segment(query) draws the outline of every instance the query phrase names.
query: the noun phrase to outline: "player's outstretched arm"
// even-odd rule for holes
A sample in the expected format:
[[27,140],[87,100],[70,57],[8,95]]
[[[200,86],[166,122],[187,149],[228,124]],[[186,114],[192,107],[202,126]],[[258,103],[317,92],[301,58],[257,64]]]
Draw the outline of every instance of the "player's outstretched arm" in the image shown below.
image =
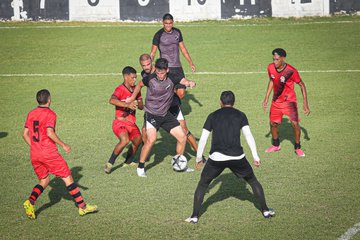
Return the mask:
[[300,86],[303,98],[303,108],[305,115],[309,115],[310,114],[310,110],[308,105],[307,94],[307,90],[304,82],[302,80],[299,82],[299,86]]
[[138,105],[138,109],[143,110],[144,106],[143,100],[142,99],[138,99],[140,100],[137,100]]
[[47,136],[57,144],[59,145],[63,148],[66,153],[70,153],[71,151],[71,147],[63,142],[62,140],[58,137],[53,128],[48,127],[47,130]]
[[242,132],[244,135],[248,145],[249,146],[252,153],[252,154],[254,161],[255,166],[258,167],[261,165],[261,162],[257,152],[257,148],[256,145],[255,140],[252,134],[249,126],[247,125],[242,128]]
[[192,70],[192,72],[195,72],[196,70],[196,68],[191,58],[189,53],[188,52],[187,48],[185,46],[184,42],[180,42],[179,45],[179,47],[186,60],[187,60]]
[[267,107],[268,101],[270,95],[272,90],[273,90],[273,82],[274,81],[270,80],[269,81],[265,97],[263,101],[262,106],[263,110],[265,111]]
[[115,106],[127,108],[134,110],[138,107],[138,101],[136,100],[133,101],[128,103],[123,101],[121,101],[115,96],[111,96],[111,99],[110,97],[109,103]]
[[24,128],[23,134],[23,138],[28,145],[30,146],[31,144],[30,136],[29,135],[29,129],[28,128]]
[[126,99],[126,103],[134,102],[135,101],[137,96],[141,90],[141,88],[145,86],[143,82],[144,81],[140,81],[135,87],[131,97]]
[[180,82],[180,84],[182,84],[186,86],[187,87],[192,88],[196,86],[196,83],[194,81],[186,79],[187,78],[183,78]]

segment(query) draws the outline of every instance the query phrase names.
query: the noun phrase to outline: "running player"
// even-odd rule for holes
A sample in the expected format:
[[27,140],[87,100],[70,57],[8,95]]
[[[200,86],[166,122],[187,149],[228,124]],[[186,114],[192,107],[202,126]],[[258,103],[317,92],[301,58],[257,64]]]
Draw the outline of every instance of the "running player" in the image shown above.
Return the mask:
[[63,180],[69,193],[74,198],[80,216],[97,211],[97,206],[88,204],[84,201],[79,188],[74,181],[69,168],[65,160],[58,152],[56,144],[60,145],[65,150],[66,154],[71,152],[71,147],[63,142],[57,135],[55,132],[56,116],[55,112],[50,109],[51,98],[49,90],[43,89],[37,93],[36,98],[39,106],[30,112],[28,113],[23,134],[24,141],[30,146],[30,156],[33,168],[39,180],[39,184],[35,185],[30,196],[23,204],[27,216],[31,219],[36,219],[34,203],[48,185],[50,181],[50,173]]
[[270,129],[272,136],[272,146],[265,150],[266,154],[281,150],[278,129],[278,124],[281,124],[283,115],[287,115],[289,118],[294,131],[295,145],[294,147],[296,155],[303,158],[305,154],[301,148],[300,139],[301,130],[299,125],[300,119],[298,113],[296,94],[294,90],[294,82],[300,86],[303,98],[303,108],[305,115],[309,115],[310,111],[307,98],[307,90],[305,84],[300,77],[298,71],[292,66],[286,63],[286,51],[280,47],[272,51],[273,59],[273,63],[269,64],[267,70],[270,79],[268,85],[265,98],[262,104],[263,109],[266,110],[271,91],[273,90],[273,96],[270,111]]
[[143,103],[141,93],[139,93],[134,101],[130,103],[125,102],[126,98],[131,97],[133,90],[135,86],[137,74],[135,69],[129,66],[128,66],[123,69],[122,73],[124,82],[116,88],[109,101],[109,103],[115,106],[115,118],[113,122],[112,128],[114,133],[119,139],[119,143],[115,147],[107,163],[105,164],[104,171],[109,174],[118,156],[128,144],[131,140],[132,144],[128,151],[124,164],[124,166],[137,166],[137,164],[133,162],[133,158],[139,146],[142,142],[141,135],[139,129],[136,124],[136,120],[135,113],[136,108],[143,109]]
[[180,79],[169,72],[168,66],[168,62],[165,58],[156,59],[155,68],[155,72],[146,77],[136,85],[132,97],[127,100],[127,102],[131,102],[140,91],[142,87],[147,86],[147,93],[145,103],[145,117],[146,139],[143,145],[137,170],[138,177],[146,177],[144,168],[145,162],[152,148],[156,141],[157,132],[160,127],[169,133],[177,139],[176,152],[177,154],[182,155],[184,152],[186,141],[186,136],[179,123],[173,115],[168,111],[170,107],[174,93],[174,86],[179,83],[183,84],[189,87],[195,87],[195,82],[188,80],[184,78]]
[[[176,90],[176,86],[186,86],[179,84],[178,83],[175,87],[175,91],[173,100],[169,110],[179,122],[185,133],[187,138],[187,141],[191,146],[194,150],[196,153],[198,147],[194,135],[188,130],[186,122],[180,107],[181,103],[180,97],[176,94],[178,93],[181,94],[177,88]],[[151,56],[148,54],[142,54],[139,59],[140,64],[143,70],[140,75],[144,78],[149,75],[155,72],[155,68],[152,63]],[[145,142],[145,138],[144,137],[146,137],[145,130],[144,132],[145,127],[143,127],[143,141]],[[180,96],[184,97],[184,94]]]

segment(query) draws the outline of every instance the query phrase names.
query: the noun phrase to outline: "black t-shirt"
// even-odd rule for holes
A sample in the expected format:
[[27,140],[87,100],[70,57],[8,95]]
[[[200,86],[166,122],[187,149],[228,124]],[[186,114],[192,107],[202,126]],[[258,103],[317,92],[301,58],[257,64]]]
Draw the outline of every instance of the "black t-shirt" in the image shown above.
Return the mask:
[[211,132],[212,132],[212,141],[211,145],[210,154],[217,152],[230,156],[239,156],[244,153],[240,141],[241,128],[249,124],[246,115],[242,112],[232,107],[223,107],[209,115],[205,123],[203,128]]

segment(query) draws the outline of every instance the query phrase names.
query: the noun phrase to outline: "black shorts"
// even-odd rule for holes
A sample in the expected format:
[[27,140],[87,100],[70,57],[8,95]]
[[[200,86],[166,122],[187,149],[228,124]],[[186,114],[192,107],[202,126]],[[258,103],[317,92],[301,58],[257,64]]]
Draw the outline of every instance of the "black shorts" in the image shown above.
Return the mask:
[[182,67],[169,67],[169,72],[176,76],[176,78],[180,79],[185,78],[184,72]]
[[161,116],[157,116],[146,112],[144,116],[145,123],[144,124],[145,128],[147,128],[148,124],[152,125],[157,131],[161,128],[170,133],[171,130],[176,127],[180,125],[176,118],[169,112],[163,117]]
[[237,177],[242,178],[249,176],[253,174],[253,170],[250,164],[246,158],[246,157],[243,158],[238,160],[216,161],[213,160],[209,158],[206,162],[206,163],[202,172],[202,177],[205,177],[213,179],[217,177],[225,168],[229,168]]

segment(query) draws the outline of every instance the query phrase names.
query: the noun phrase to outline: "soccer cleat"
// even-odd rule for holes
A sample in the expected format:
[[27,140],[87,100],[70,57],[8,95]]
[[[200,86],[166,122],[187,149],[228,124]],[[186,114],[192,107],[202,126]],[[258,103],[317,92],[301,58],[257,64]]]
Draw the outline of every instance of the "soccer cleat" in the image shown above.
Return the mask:
[[264,211],[263,212],[263,216],[266,218],[271,218],[271,217],[275,216],[275,211],[273,209],[269,209]]
[[184,220],[189,223],[196,224],[198,223],[198,218],[196,217],[192,217],[194,218],[190,217]]
[[133,162],[129,163],[130,164],[126,163],[123,163],[122,167],[134,167],[135,168],[139,165],[137,163]]
[[107,162],[104,167],[104,169],[105,173],[110,174],[111,172],[111,171],[113,164],[112,164],[108,162]]
[[144,168],[137,168],[137,175],[140,177],[147,177],[145,173],[145,172]]
[[267,153],[271,153],[272,152],[278,151],[282,148],[279,146],[275,146],[273,145],[264,151]]
[[79,215],[82,216],[83,216],[89,213],[93,213],[98,211],[97,208],[97,206],[96,205],[92,205],[86,204],[87,205],[83,208],[79,208]]
[[301,150],[303,149],[298,148],[300,149],[295,149],[295,152],[297,156],[301,157],[305,157],[305,153]]
[[29,217],[27,218],[34,219],[36,218],[35,213],[34,205],[32,204],[31,203],[29,200],[26,200],[23,205],[24,208],[27,216]]
[[188,167],[183,171],[186,172],[194,172],[194,169]]

